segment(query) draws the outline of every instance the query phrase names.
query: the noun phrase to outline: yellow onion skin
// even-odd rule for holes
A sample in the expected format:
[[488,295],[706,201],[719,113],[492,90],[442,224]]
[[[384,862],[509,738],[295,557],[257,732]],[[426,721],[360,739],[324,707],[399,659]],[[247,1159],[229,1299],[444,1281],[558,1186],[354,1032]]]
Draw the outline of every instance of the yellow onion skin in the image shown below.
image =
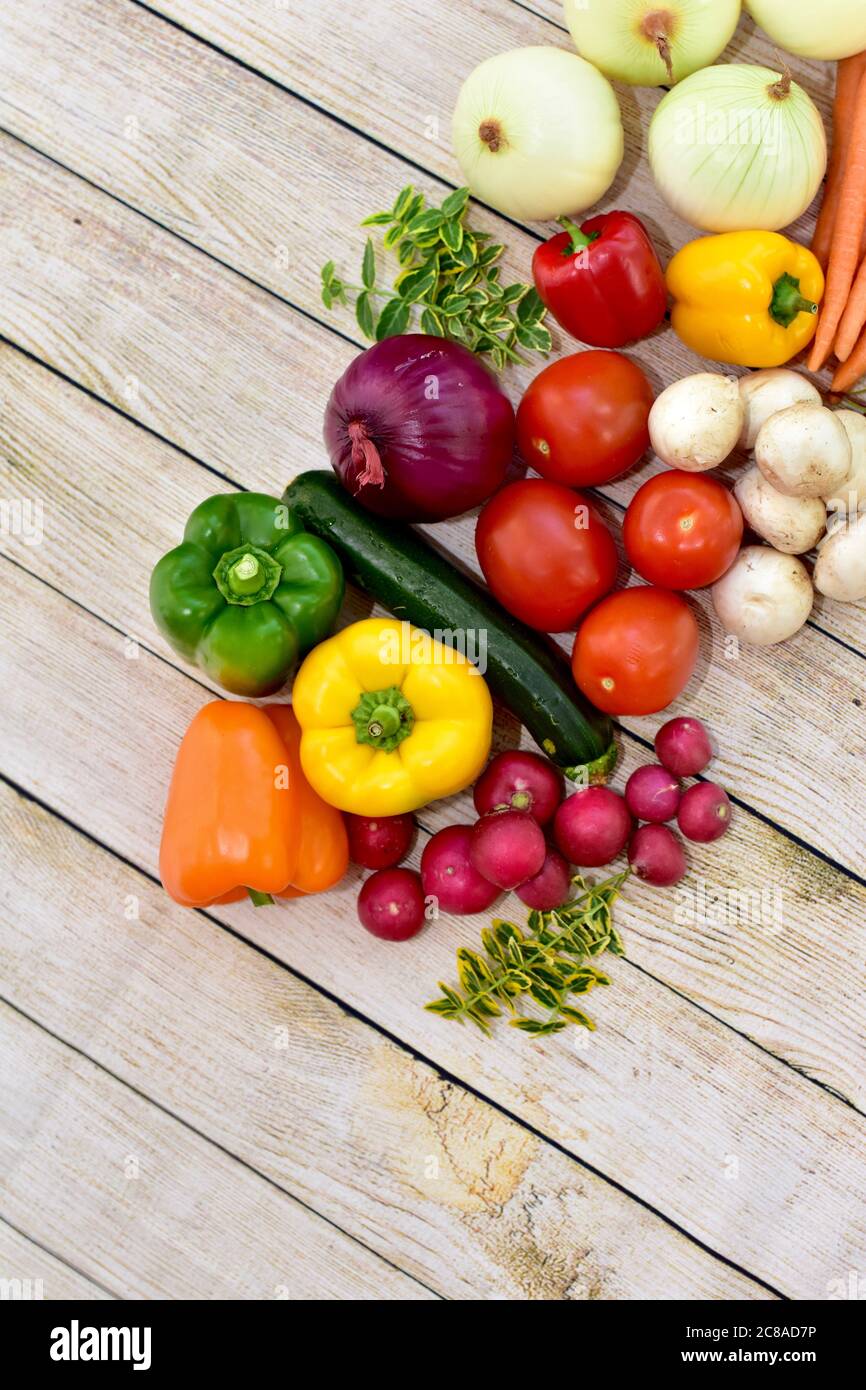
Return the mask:
[[749,230],[780,230],[798,219],[810,204],[821,186],[827,163],[826,137],[820,114],[808,94],[794,81],[784,97],[770,95],[783,80],[781,74],[760,66],[726,64],[707,68],[684,80],[664,97],[652,118],[649,134],[649,159],[658,188],[674,211],[696,228],[710,232]]
[[572,52],[539,46],[513,50],[487,59],[474,69],[461,88],[453,115],[453,144],[464,178],[476,198],[516,220],[545,221],[584,210],[599,200],[612,184],[623,158],[624,140],[620,109],[612,86],[596,68]]
[[785,51],[803,57],[824,60],[838,60],[866,50],[866,2],[862,0],[745,0],[746,6],[757,24]]
[[715,62],[734,35],[741,13],[741,0],[657,0],[564,0],[565,19],[578,52],[610,78],[635,86],[656,86],[670,84],[671,76],[658,48],[642,27],[661,15],[666,21],[663,28],[668,39],[673,81],[678,82],[690,74]]

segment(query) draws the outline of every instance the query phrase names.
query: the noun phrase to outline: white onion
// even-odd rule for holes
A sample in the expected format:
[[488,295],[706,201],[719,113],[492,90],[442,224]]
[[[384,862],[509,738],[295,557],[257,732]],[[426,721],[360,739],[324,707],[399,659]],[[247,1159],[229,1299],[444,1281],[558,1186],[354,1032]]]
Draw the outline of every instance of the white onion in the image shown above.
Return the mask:
[[866,4],[861,0],[745,0],[755,20],[780,47],[799,56],[828,60],[835,60],[854,55],[866,49]]
[[658,187],[674,210],[698,229],[717,232],[760,229],[777,230],[795,221],[813,201],[825,173],[827,156],[826,140],[821,116],[808,94],[792,80],[765,67],[729,64],[711,67],[688,77],[663,98],[652,119],[649,136],[649,158]]
[[733,36],[741,11],[741,0],[623,0],[565,0],[565,18],[578,52],[609,77],[632,85],[651,86],[675,82],[714,62]]
[[460,89],[453,117],[453,146],[465,179],[473,194],[490,206],[518,220],[552,220],[561,215],[580,212],[600,199],[613,181],[623,157],[624,141],[620,109],[613,89],[602,73],[576,54],[541,46],[513,50],[487,59],[474,69]]

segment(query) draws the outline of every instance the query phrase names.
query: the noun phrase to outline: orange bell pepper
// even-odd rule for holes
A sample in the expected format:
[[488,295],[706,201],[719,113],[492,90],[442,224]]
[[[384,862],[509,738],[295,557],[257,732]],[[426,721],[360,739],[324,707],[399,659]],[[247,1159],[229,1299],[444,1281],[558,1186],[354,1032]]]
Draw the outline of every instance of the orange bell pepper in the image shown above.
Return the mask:
[[160,852],[160,873],[164,887],[175,901],[192,908],[237,901],[248,895],[257,903],[319,891],[340,880],[348,864],[347,836],[340,812],[322,802],[304,778],[299,759],[300,730],[290,706],[256,707],[245,703],[216,700],[203,707],[190,724],[179,751],[167,799]]
[[342,813],[324,801],[310,785],[303,772],[300,757],[301,729],[291,704],[265,706],[265,712],[281,736],[288,754],[289,781],[295,792],[299,804],[300,820],[297,867],[291,888],[279,895],[289,897],[319,892],[331,887],[343,877],[348,866],[348,837]]

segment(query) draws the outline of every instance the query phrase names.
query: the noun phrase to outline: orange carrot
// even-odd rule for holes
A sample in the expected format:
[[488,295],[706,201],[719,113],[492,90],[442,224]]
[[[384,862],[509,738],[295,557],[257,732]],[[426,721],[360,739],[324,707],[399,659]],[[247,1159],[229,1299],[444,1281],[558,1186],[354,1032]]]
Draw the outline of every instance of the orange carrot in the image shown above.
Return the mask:
[[861,77],[856,99],[849,151],[839,199],[839,204],[832,238],[825,295],[815,340],[808,364],[811,371],[819,371],[829,356],[858,266],[861,241],[866,223],[866,77]]
[[863,258],[843,315],[841,319],[834,347],[835,353],[840,362],[845,362],[853,350],[866,321],[866,258]]
[[866,330],[864,330],[855,347],[844,363],[838,367],[831,383],[831,390],[838,393],[846,392],[862,377],[866,376]]
[[836,89],[833,110],[833,131],[831,152],[822,204],[811,248],[825,271],[827,266],[841,187],[849,150],[854,110],[860,79],[866,68],[866,54],[859,54],[840,61],[837,67]]

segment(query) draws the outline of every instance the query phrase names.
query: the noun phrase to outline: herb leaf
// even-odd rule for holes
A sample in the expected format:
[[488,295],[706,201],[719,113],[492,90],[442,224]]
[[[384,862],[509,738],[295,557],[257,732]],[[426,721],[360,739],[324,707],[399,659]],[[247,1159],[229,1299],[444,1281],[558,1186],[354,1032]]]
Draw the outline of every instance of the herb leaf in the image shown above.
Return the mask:
[[376,277],[375,254],[372,239],[368,237],[365,246],[362,268],[362,281],[365,288],[369,290],[374,286]]
[[375,336],[377,341],[381,341],[389,337],[405,332],[409,320],[411,308],[410,304],[399,298],[391,298],[385,305],[379,317],[375,327]]
[[[556,910],[529,912],[526,933],[512,923],[497,920],[481,932],[481,952],[461,947],[456,953],[460,990],[440,983],[441,997],[425,1006],[427,1010],[454,1021],[475,1023],[484,1033],[489,1033],[489,1019],[501,1014],[503,1005],[511,1015],[510,1025],[534,1037],[554,1035],[570,1024],[593,1030],[596,1026],[590,1017],[570,1002],[571,997],[585,994],[597,986],[607,986],[611,981],[589,959],[607,950],[622,955],[622,943],[612,924],[612,907],[628,875],[628,870],[594,886],[578,875],[572,880],[576,893],[571,900]],[[518,1001],[528,999],[547,1012],[545,1017],[520,1012]]]
[[356,318],[359,326],[365,337],[372,338],[375,332],[375,318],[369,291],[364,291],[358,295],[355,308]]
[[[356,320],[364,338],[379,340],[405,331],[418,314],[421,331],[456,341],[489,358],[498,371],[510,363],[523,361],[518,348],[548,354],[552,340],[543,322],[546,310],[532,286],[522,283],[501,286],[497,262],[506,249],[488,234],[465,226],[470,190],[465,187],[450,191],[439,208],[426,206],[424,195],[408,185],[399,192],[390,211],[373,212],[360,225],[384,229],[382,249],[395,253],[399,266],[391,289],[376,287],[376,250],[371,236],[366,238],[359,285],[349,285],[338,277],[333,260],[321,269],[321,296],[326,309],[349,304],[353,294]],[[618,938],[611,936],[607,949],[616,951]]]

